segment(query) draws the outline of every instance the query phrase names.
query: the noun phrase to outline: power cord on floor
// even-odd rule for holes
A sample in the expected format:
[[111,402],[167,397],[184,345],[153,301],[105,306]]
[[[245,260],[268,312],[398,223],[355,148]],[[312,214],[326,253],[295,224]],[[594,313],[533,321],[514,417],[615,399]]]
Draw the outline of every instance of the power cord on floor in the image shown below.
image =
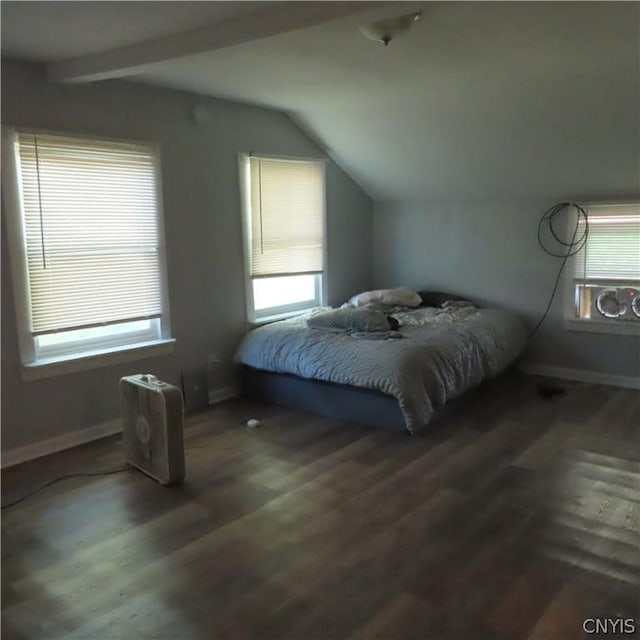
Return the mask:
[[[105,475],[109,475],[123,472],[133,468],[127,464],[126,465],[110,470],[91,472],[81,472],[66,474],[52,479],[39,486],[21,497],[9,503],[1,505],[0,509],[8,508],[18,504],[47,487],[62,480],[77,477],[87,477]],[[212,447],[209,445],[205,445],[197,446],[191,446],[185,449],[185,453],[192,449],[196,449],[205,448],[219,450],[230,450],[238,448],[238,445],[219,447]]]
[[86,477],[106,475],[110,475],[127,471],[132,468],[130,465],[125,465],[115,469],[92,472],[79,472],[66,474],[52,479],[39,486],[21,497],[9,503],[1,505],[0,509],[8,508],[18,504],[45,488],[63,480],[78,477]]
[[[539,222],[537,236],[539,245],[548,255],[562,259],[547,306],[535,327],[529,334],[529,339],[534,336],[547,318],[558,288],[562,273],[569,258],[580,252],[586,246],[589,230],[588,217],[586,211],[578,204],[571,202],[562,202],[553,206],[544,213]],[[573,207],[576,211],[576,218],[570,242],[563,240],[554,227],[554,222],[564,210],[568,211]],[[544,235],[546,230],[557,246],[551,248],[547,246],[549,238]],[[581,236],[576,239],[581,222],[584,221],[584,228]]]

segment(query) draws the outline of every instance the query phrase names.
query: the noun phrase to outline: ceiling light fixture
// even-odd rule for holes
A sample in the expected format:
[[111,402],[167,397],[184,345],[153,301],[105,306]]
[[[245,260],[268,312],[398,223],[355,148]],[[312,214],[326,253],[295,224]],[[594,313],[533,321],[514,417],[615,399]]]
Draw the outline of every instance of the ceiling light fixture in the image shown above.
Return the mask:
[[364,36],[374,41],[382,43],[386,46],[398,35],[408,30],[414,22],[418,20],[423,12],[415,12],[393,18],[384,20],[361,26],[360,31]]

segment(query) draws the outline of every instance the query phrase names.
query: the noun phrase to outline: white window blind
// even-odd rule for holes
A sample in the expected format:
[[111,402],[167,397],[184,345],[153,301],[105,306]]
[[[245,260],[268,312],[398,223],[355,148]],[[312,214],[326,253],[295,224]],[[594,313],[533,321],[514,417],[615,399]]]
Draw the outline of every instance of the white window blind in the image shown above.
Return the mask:
[[[587,280],[640,280],[640,204],[621,204],[619,205],[591,205],[587,209],[589,229],[587,244],[577,256],[575,278]],[[577,238],[583,233],[582,224],[577,233]]]
[[20,132],[17,136],[19,167],[30,301],[32,335],[104,325],[160,316],[162,308],[155,151],[150,145]]
[[251,203],[251,277],[278,276],[319,273],[323,272],[324,240],[324,166],[322,162],[306,161],[295,161],[250,157]]

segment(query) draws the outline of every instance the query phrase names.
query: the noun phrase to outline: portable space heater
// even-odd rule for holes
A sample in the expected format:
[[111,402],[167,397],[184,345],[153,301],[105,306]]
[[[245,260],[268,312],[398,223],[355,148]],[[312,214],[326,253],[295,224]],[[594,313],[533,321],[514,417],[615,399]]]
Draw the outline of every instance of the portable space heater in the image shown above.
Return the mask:
[[181,391],[176,387],[161,381],[151,374],[140,374],[124,377],[120,381],[125,452],[129,463],[165,486],[179,483],[184,479],[185,467],[183,436],[183,403]]

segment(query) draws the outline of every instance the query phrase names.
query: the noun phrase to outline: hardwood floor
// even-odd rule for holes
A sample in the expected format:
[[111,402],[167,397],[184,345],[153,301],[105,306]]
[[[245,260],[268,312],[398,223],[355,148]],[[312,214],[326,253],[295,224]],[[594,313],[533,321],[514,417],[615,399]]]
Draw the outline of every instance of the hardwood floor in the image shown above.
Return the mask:
[[[233,400],[186,419],[187,480],[181,487],[163,488],[136,471],[101,477],[68,479],[49,487],[2,513],[2,632],[4,638],[175,639],[516,640],[558,640],[592,637],[583,630],[584,619],[631,620],[640,636],[640,398],[637,391],[568,382],[566,393],[548,400],[536,394],[537,379],[514,374],[478,391],[462,408],[440,421],[429,436],[417,438],[368,429],[245,400]],[[59,474],[113,467],[123,462],[118,436],[13,468],[3,473],[3,504]],[[260,430],[243,426],[250,416],[262,419]]]

